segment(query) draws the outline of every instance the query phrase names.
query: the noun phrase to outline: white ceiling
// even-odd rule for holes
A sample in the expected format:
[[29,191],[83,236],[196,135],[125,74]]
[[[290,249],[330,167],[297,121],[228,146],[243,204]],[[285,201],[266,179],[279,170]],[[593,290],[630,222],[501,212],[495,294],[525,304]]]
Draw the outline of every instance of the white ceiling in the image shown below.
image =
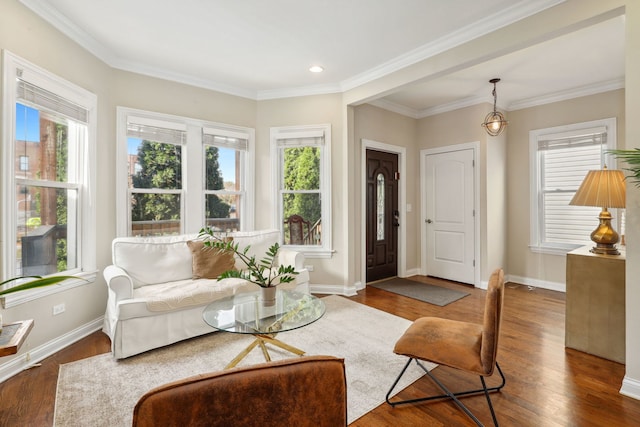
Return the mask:
[[[346,0],[293,1],[289,0],[47,0],[20,0],[28,7],[111,66],[254,99],[264,99],[345,91],[555,5],[564,0]],[[498,106],[511,109],[624,87],[624,20],[621,16],[467,69],[411,87],[376,100],[374,104],[415,117],[419,117],[483,102],[492,102],[489,78],[498,77]],[[308,68],[316,63],[326,69],[320,74],[309,73]]]

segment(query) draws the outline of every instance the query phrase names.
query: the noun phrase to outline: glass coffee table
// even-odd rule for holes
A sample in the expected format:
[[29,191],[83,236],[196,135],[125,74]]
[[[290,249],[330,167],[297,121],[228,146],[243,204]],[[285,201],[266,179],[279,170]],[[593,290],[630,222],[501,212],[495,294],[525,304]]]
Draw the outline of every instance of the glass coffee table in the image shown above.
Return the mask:
[[297,329],[308,325],[321,318],[325,311],[325,306],[322,300],[312,295],[288,290],[281,290],[277,289],[275,302],[268,305],[261,301],[260,292],[251,292],[234,295],[214,302],[205,307],[203,314],[204,321],[209,325],[221,331],[243,334],[250,334],[256,337],[254,341],[228,364],[225,369],[234,367],[258,345],[261,349],[266,361],[271,361],[266,344],[270,344],[300,356],[304,355],[304,351],[283,342],[275,338],[278,333]]

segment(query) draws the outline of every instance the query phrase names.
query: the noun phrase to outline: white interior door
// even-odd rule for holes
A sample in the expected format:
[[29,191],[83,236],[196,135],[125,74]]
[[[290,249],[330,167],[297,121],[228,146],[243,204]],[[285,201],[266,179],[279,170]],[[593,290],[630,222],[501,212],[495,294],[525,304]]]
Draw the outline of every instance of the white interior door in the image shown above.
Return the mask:
[[475,240],[474,149],[459,150],[432,154],[426,154],[424,179],[426,224],[426,275],[472,284],[475,278]]

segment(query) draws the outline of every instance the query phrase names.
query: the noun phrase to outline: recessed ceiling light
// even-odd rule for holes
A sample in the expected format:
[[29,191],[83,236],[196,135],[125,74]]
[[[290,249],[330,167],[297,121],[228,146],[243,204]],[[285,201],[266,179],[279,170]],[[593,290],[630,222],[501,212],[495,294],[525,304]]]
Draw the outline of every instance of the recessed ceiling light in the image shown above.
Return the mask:
[[324,69],[323,67],[318,65],[314,65],[309,68],[309,71],[315,73],[319,73],[323,71]]

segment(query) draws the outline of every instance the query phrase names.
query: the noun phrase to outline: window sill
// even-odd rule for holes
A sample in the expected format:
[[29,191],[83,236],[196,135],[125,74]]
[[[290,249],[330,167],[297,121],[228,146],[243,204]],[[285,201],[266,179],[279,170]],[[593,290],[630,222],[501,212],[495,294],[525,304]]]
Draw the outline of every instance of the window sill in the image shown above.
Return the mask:
[[330,259],[335,251],[319,247],[312,248],[308,246],[296,245],[286,245],[282,247],[284,248],[301,253],[308,259]]
[[59,284],[17,292],[0,297],[0,301],[3,308],[10,308],[51,295],[77,287],[91,283],[95,281],[97,273],[95,271],[90,273],[84,273],[76,274],[76,276],[86,280],[68,280]]
[[556,246],[538,246],[530,245],[529,248],[532,252],[537,253],[552,255],[566,256],[567,253],[585,245],[569,245],[560,247]]

